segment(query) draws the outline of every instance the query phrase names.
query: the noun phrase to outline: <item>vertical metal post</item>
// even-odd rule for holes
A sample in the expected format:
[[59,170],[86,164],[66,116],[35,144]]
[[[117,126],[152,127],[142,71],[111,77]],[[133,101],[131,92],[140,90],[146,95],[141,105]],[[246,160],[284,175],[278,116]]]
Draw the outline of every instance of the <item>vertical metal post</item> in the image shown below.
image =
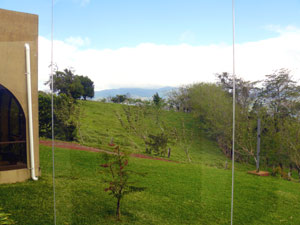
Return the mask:
[[54,221],[54,225],[56,225],[56,196],[55,177],[55,145],[54,140],[55,136],[54,129],[54,92],[53,77],[54,73],[53,68],[53,45],[54,25],[54,0],[52,0],[51,5],[51,104],[52,124],[52,170],[53,190],[53,203]]
[[235,15],[234,0],[232,0],[232,24],[233,30],[232,34],[233,38],[233,116],[232,138],[232,181],[231,200],[231,225],[233,225],[233,215],[234,191],[234,170],[235,152],[235,96],[236,92],[235,81]]
[[257,124],[257,158],[256,167],[256,171],[259,172],[259,163],[260,157],[259,159],[260,147],[260,143],[261,133],[260,129],[261,125],[261,121],[262,120],[258,119]]

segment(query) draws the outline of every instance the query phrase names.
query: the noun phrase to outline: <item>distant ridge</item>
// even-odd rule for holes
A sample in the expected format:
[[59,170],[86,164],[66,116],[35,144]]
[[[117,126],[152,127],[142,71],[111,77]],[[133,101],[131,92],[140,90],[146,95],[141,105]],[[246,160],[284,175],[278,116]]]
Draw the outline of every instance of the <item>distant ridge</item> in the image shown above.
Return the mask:
[[173,89],[177,89],[174,87],[164,87],[160,88],[155,88],[151,89],[141,88],[126,88],[112,89],[108,89],[100,91],[95,91],[94,101],[100,98],[104,98],[111,97],[118,95],[124,95],[129,94],[131,98],[144,98],[142,99],[148,98],[152,98],[153,95],[157,92],[161,97],[166,98],[168,93],[169,92]]

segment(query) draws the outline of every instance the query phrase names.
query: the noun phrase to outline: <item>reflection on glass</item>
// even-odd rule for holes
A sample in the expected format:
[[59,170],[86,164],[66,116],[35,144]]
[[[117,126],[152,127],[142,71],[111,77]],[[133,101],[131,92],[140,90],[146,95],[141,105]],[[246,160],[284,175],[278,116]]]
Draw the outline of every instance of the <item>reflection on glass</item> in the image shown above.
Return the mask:
[[0,170],[7,170],[19,168],[26,168],[26,126],[24,113],[22,108],[17,100],[11,92],[1,85],[0,86],[0,120],[1,124],[0,131]]

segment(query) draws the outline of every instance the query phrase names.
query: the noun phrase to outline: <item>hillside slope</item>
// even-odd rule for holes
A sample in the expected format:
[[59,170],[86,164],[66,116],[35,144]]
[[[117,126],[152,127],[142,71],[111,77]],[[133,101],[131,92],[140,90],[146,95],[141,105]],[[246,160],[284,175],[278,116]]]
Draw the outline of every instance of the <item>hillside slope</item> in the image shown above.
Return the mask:
[[[142,187],[146,187],[145,191],[134,193],[125,197],[122,203],[122,221],[115,222],[115,199],[103,190],[108,187],[103,182],[102,167],[98,166],[103,163],[103,153],[80,151],[56,148],[54,152],[55,164],[55,183],[57,224],[153,224],[157,225],[178,224],[205,224],[209,225],[230,224],[231,180],[231,169],[223,169],[226,159],[213,140],[209,140],[199,129],[199,123],[189,114],[173,112],[164,112],[163,117],[169,126],[179,127],[183,118],[187,128],[198,134],[194,136],[190,149],[192,162],[188,164],[184,151],[175,144],[172,148],[171,160],[181,161],[176,163],[130,157],[128,165],[130,169],[145,174],[145,176],[132,176]],[[286,181],[280,178],[268,177],[259,177],[247,174],[247,167],[236,162],[235,177],[234,208],[234,224],[261,225],[300,224],[300,200],[299,183]],[[51,147],[40,145],[40,163],[42,174],[38,181],[28,181],[23,183],[0,185],[0,206],[19,224],[30,225],[53,224],[53,206],[52,151]],[[121,112],[122,106],[118,104],[108,104],[96,102],[85,101],[81,103],[84,110],[80,120],[81,126],[79,137],[84,144],[110,150],[107,144],[113,136],[115,143],[126,149],[136,152],[144,153],[143,143],[135,136],[124,131],[115,115],[114,111]]]
[[[81,101],[83,111],[80,122],[81,126],[78,136],[79,140],[82,144],[103,149],[109,149],[108,144],[113,137],[114,142],[123,148],[130,151],[140,153],[145,153],[145,146],[142,139],[131,133],[128,133],[121,125],[115,112],[122,114],[124,106],[120,104],[96,102],[92,101]],[[202,161],[213,162],[217,165],[223,165],[226,159],[221,152],[215,143],[207,138],[202,134],[197,121],[191,114],[171,111],[162,111],[161,118],[165,122],[167,126],[172,128],[176,127],[179,131],[182,127],[182,121],[184,121],[186,129],[189,131],[188,133],[193,135],[189,148],[190,155],[193,163]],[[171,149],[171,160],[186,161],[187,159],[184,149],[183,150],[176,141],[170,145]],[[145,121],[151,126],[154,122],[149,119],[149,121]]]

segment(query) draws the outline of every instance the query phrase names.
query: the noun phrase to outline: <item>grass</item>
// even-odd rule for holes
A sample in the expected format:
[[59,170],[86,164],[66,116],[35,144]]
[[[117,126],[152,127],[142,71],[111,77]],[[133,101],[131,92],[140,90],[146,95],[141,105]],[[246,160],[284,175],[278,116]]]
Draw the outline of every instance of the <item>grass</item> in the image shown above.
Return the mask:
[[[111,103],[104,103],[92,101],[82,101],[83,115],[80,120],[81,128],[78,137],[79,140],[82,144],[103,149],[108,149],[108,143],[110,142],[111,138],[124,149],[139,153],[144,153],[144,144],[142,140],[134,135],[126,132],[122,127],[115,114],[116,111],[121,115],[123,111],[122,109],[123,105]],[[213,160],[216,165],[225,164],[225,159],[220,151],[210,151],[210,149],[216,149],[217,146],[214,142],[206,141],[207,139],[201,132],[199,128],[200,124],[189,114],[171,111],[162,111],[161,118],[164,121],[171,127],[181,128],[183,120],[188,130],[193,130],[193,135],[195,136],[191,144],[189,151],[193,162],[206,162],[211,163]],[[172,144],[171,159],[178,161],[187,161],[187,158],[183,149],[181,149],[177,144]],[[150,117],[146,122],[150,127],[153,122]]]
[[[221,153],[216,144],[201,134],[193,142],[191,148],[192,163],[187,163],[184,153],[178,147],[174,147],[171,159],[182,161],[178,163],[136,158],[130,158],[129,166],[134,170],[147,173],[144,177],[132,177],[138,179],[140,185],[147,188],[144,192],[136,193],[127,196],[121,204],[122,222],[115,221],[115,213],[116,201],[104,190],[105,186],[101,181],[100,167],[102,154],[98,153],[78,151],[56,148],[55,156],[57,224],[85,224],[89,225],[106,224],[153,224],[157,225],[178,224],[230,224],[231,176],[231,170],[224,170],[224,164],[226,159]],[[234,224],[255,224],[259,225],[286,224],[300,224],[300,190],[300,184],[273,177],[258,177],[245,173],[254,167],[237,164],[235,173],[234,214]],[[40,146],[40,162],[43,176],[37,182],[29,181],[21,183],[0,186],[0,207],[4,208],[5,212],[11,213],[14,220],[23,225],[44,225],[53,224],[53,193],[51,147]],[[127,137],[117,121],[112,114],[114,110],[121,110],[120,105],[91,102],[84,102],[85,116],[81,121],[85,144],[105,147],[111,136],[116,136],[116,141],[121,143],[128,139],[135,140],[133,136]],[[190,129],[197,129],[197,125],[188,114],[177,114],[173,112],[165,112],[167,119],[178,125],[181,117],[186,117]],[[137,140],[139,146],[133,151],[142,152],[142,143]],[[101,133],[104,134],[108,128],[108,135],[97,136]],[[130,142],[127,148],[132,148]]]
[[[141,186],[148,187],[144,192],[128,195],[122,203],[122,220],[119,224],[230,224],[231,171],[201,164],[173,163],[146,159],[130,158],[130,167],[135,170],[148,173],[139,180]],[[104,185],[101,181],[100,164],[102,154],[62,149],[56,149],[56,188],[57,224],[118,224],[114,217],[115,211],[115,200],[104,191]],[[245,171],[236,171],[235,188],[235,205],[234,218],[235,224],[300,224],[299,206],[300,194],[299,190],[300,184],[271,177],[258,177],[246,174]],[[51,151],[49,147],[41,146],[41,163],[43,175],[39,181],[35,182],[31,181],[9,185],[1,185],[1,206],[8,212],[12,213],[12,218],[22,224],[53,224],[51,161]]]

